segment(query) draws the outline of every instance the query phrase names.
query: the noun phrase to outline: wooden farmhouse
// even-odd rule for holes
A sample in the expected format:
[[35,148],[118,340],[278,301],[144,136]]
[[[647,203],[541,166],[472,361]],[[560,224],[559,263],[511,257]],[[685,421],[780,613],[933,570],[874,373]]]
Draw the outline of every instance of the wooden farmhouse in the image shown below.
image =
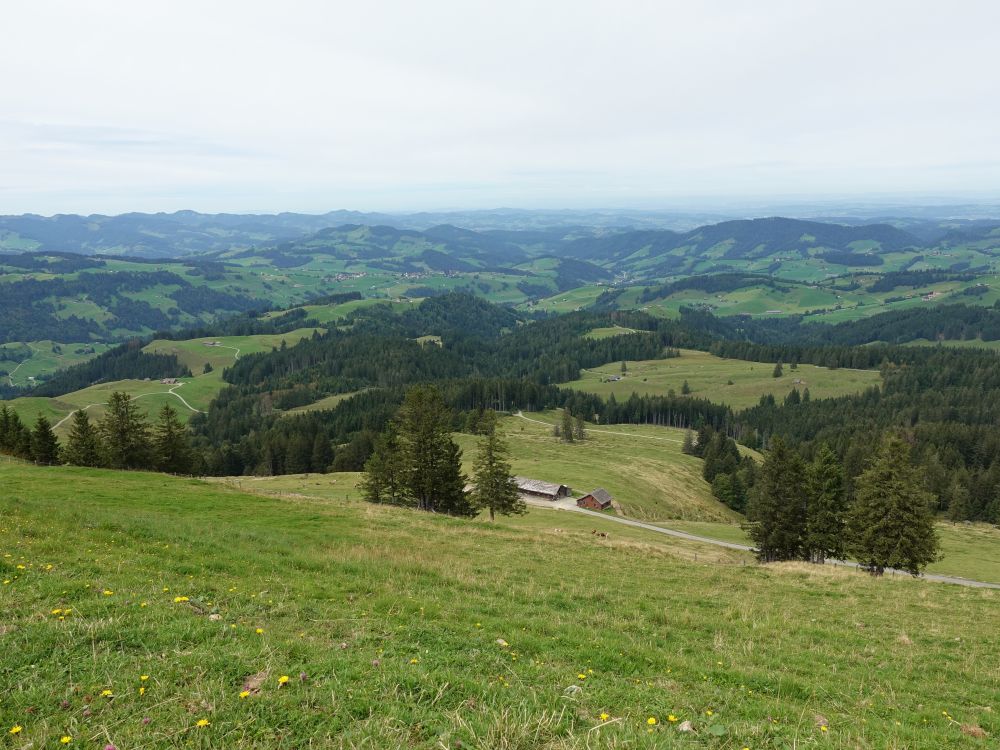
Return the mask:
[[522,477],[515,476],[514,480],[522,496],[552,501],[570,496],[570,489],[567,485],[546,482]]
[[577,501],[577,506],[583,508],[600,511],[612,508],[612,497],[604,488],[599,488],[581,497]]

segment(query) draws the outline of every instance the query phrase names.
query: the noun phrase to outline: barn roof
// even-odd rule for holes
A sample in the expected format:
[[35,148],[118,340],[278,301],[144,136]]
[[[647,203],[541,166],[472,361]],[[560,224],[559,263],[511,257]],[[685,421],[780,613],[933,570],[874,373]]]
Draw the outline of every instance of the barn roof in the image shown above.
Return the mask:
[[557,495],[564,489],[565,485],[538,480],[515,476],[514,480],[519,490],[536,494]]
[[602,503],[609,503],[612,501],[612,497],[604,488],[598,488],[587,494],[593,497],[597,500]]

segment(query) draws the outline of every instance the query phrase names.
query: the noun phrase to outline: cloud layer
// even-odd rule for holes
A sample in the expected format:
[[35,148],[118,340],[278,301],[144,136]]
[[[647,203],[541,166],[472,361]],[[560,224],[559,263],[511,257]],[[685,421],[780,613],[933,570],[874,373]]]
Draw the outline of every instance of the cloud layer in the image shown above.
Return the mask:
[[725,197],[817,197],[841,195],[997,195],[1000,187],[1000,88],[995,38],[1000,6],[993,2],[915,3],[909,0],[646,2],[340,2],[232,0],[158,3],[36,0],[4,8],[5,43],[0,46],[0,213],[153,210],[324,210],[336,207],[389,210],[498,206],[666,206]]

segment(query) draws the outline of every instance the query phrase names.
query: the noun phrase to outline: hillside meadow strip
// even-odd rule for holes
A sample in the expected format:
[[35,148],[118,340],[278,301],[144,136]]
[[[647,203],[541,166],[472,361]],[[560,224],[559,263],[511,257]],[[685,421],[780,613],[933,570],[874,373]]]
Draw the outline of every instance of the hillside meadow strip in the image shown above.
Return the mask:
[[591,519],[570,523],[560,514],[532,513],[514,523],[454,519],[350,501],[263,497],[216,484],[152,474],[64,468],[47,469],[0,463],[0,626],[3,743],[8,747],[100,747],[636,748],[643,747],[774,748],[800,747],[943,748],[987,747],[1000,730],[996,703],[1000,690],[997,593],[906,579],[884,580],[802,564],[759,567],[738,556],[691,559],[692,547],[611,529],[607,539],[591,533]]

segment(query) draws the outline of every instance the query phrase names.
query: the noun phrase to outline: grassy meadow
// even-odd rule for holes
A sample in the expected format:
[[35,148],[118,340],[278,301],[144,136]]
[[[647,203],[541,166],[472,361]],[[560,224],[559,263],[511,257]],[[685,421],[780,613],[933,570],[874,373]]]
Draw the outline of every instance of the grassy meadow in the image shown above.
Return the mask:
[[[941,543],[941,559],[927,567],[928,572],[1000,584],[1000,529],[986,524],[957,524],[941,521],[936,525]],[[665,527],[687,532],[712,539],[750,545],[751,541],[740,525],[712,522],[676,520],[659,524]]]
[[[0,369],[8,374],[0,379],[8,384],[19,387],[26,387],[32,385],[34,380],[47,375],[51,375],[57,371],[86,361],[107,350],[109,345],[101,343],[59,343],[47,340],[24,343],[16,342],[0,345]],[[19,363],[4,357],[5,349],[20,349],[24,346],[31,349],[31,357]]]
[[[226,384],[222,378],[223,371],[241,355],[269,351],[284,341],[290,346],[322,329],[302,328],[284,334],[212,337],[188,340],[154,340],[144,347],[145,352],[172,354],[191,369],[194,378],[179,378],[180,386],[162,384],[157,380],[124,380],[101,383],[57,397],[21,397],[7,402],[25,423],[32,424],[41,413],[55,426],[56,435],[65,439],[71,424],[68,418],[75,410],[86,409],[92,420],[99,419],[112,392],[121,391],[129,393],[143,412],[152,419],[163,406],[168,403],[177,410],[179,418],[186,422],[197,410],[206,411],[211,401]],[[220,346],[205,346],[206,341],[218,341]],[[205,364],[212,364],[212,372],[204,373]]]
[[880,379],[879,372],[843,369],[832,370],[818,366],[801,364],[795,371],[785,364],[781,378],[773,377],[774,364],[722,358],[700,351],[682,350],[678,358],[627,362],[628,372],[619,382],[606,382],[609,377],[621,375],[621,365],[617,362],[582,372],[580,379],[562,384],[566,387],[597,394],[605,398],[612,394],[620,401],[635,393],[642,395],[664,395],[671,389],[680,394],[683,383],[687,379],[692,395],[739,408],[755,405],[763,395],[772,394],[777,399],[782,399],[794,388],[809,389],[811,398],[827,398],[860,392],[869,387],[878,386]]
[[[611,425],[606,427],[588,426],[587,439],[581,443],[566,444],[552,436],[552,426],[559,420],[555,412],[504,418],[501,424],[511,452],[511,464],[515,474],[568,485],[578,496],[602,486],[621,504],[624,514],[632,518],[651,521],[673,519],[732,522],[739,516],[712,497],[709,485],[702,479],[701,460],[681,453],[684,430],[650,426]],[[462,446],[465,472],[471,473],[476,451],[477,437],[465,434],[455,434],[455,440]]]
[[[612,527],[610,522],[542,511],[509,521],[458,520],[352,501],[267,497],[216,484],[149,474],[0,464],[0,608],[5,614],[0,633],[5,691],[0,709],[5,748],[69,747],[260,748],[737,748],[845,747],[866,749],[986,747],[999,732],[1000,647],[993,631],[1000,605],[999,593],[904,579],[873,580],[860,574],[800,565],[756,566],[713,550],[694,561],[691,545]],[[607,540],[589,533],[603,522],[612,532]]]

